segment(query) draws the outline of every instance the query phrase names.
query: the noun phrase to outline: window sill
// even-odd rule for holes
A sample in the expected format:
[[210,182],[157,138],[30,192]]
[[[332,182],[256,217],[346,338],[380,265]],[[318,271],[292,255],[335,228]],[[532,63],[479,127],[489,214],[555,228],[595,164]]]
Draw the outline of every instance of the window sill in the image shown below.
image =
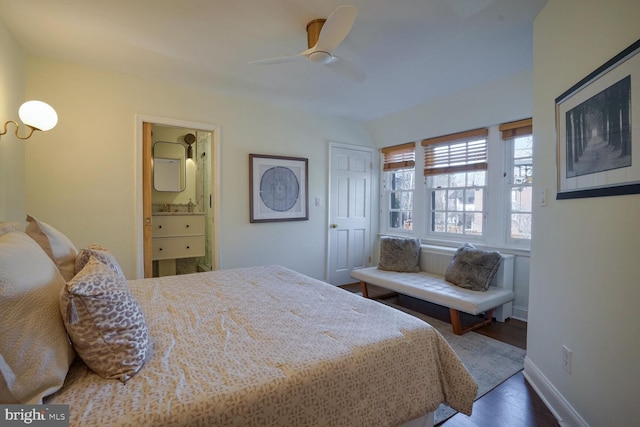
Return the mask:
[[[506,243],[494,245],[489,245],[482,242],[477,242],[469,239],[468,242],[479,248],[486,250],[494,250],[505,254],[509,254],[517,256],[530,257],[530,247],[522,245],[510,244]],[[454,250],[460,247],[465,241],[459,241],[428,238],[420,238],[421,245],[438,246],[444,248],[450,248]],[[382,232],[378,233],[378,236],[412,237],[417,237],[409,231],[405,233],[401,232]]]
[[[486,250],[494,250],[506,254],[510,254],[518,256],[530,257],[530,248],[525,246],[509,244],[490,245],[478,242],[470,241],[468,242],[479,248]],[[443,247],[458,248],[465,242],[448,240],[428,239],[421,239],[421,243],[426,245],[441,246]]]

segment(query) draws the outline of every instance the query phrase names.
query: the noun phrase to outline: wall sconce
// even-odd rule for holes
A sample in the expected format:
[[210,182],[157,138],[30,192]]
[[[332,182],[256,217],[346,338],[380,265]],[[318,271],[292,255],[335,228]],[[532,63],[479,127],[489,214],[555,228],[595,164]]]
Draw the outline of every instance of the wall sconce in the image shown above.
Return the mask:
[[16,127],[15,134],[17,138],[25,140],[31,137],[34,131],[47,131],[56,126],[58,119],[57,113],[55,111],[51,106],[41,101],[31,100],[22,104],[18,112],[20,119],[31,131],[25,136],[18,135],[19,125],[16,121],[11,120],[4,122],[4,130],[0,134],[3,135],[7,133],[7,128],[9,123],[13,123]]
[[185,135],[184,140],[187,145],[188,145],[187,150],[187,159],[193,159],[193,152],[192,145],[195,141],[196,138],[195,135],[189,133]]

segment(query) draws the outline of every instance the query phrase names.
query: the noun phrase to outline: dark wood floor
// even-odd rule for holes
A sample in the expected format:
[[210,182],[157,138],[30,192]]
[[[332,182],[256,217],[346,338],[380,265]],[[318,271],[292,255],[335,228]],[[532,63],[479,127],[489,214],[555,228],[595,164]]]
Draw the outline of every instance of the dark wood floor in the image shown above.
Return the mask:
[[[473,412],[471,417],[458,413],[438,426],[445,427],[558,427],[558,422],[528,383],[520,371],[479,399],[474,403]],[[518,347],[526,350],[527,323],[512,318],[503,323],[494,322],[471,333],[478,333]],[[449,313],[447,308],[428,303],[407,297],[400,297],[383,289],[369,286],[369,295],[374,298],[394,298],[393,302],[423,313],[440,320],[450,322]],[[348,291],[356,292],[360,290],[358,284],[344,286]],[[473,316],[463,317],[463,323],[473,321]]]

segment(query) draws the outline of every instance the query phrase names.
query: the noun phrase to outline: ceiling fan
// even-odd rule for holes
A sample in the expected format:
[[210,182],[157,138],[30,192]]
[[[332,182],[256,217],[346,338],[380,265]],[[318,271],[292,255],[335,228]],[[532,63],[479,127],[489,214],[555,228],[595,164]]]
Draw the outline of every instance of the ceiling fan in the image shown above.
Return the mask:
[[249,64],[268,65],[296,61],[302,59],[307,59],[311,62],[324,65],[344,77],[357,82],[364,80],[364,72],[348,61],[333,54],[332,51],[346,38],[352,27],[357,14],[357,7],[350,5],[341,5],[336,8],[327,19],[315,19],[306,24],[308,49],[296,54],[286,55],[249,62]]

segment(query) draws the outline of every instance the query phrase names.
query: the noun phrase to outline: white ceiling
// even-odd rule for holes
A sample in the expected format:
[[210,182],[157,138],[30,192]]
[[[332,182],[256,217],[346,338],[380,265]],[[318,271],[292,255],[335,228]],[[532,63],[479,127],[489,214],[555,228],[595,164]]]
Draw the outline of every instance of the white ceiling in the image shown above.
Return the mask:
[[[0,16],[23,49],[30,54],[60,59],[135,75],[203,86],[229,94],[300,109],[366,121],[531,68],[532,64],[532,22],[547,0],[132,0],[0,0]],[[358,15],[350,33],[334,52],[367,73],[363,82],[356,82],[346,79],[325,66],[304,60],[290,63],[267,65],[247,64],[251,61],[286,54],[296,54],[307,48],[306,24],[314,18],[327,18],[340,3],[357,5]]]

